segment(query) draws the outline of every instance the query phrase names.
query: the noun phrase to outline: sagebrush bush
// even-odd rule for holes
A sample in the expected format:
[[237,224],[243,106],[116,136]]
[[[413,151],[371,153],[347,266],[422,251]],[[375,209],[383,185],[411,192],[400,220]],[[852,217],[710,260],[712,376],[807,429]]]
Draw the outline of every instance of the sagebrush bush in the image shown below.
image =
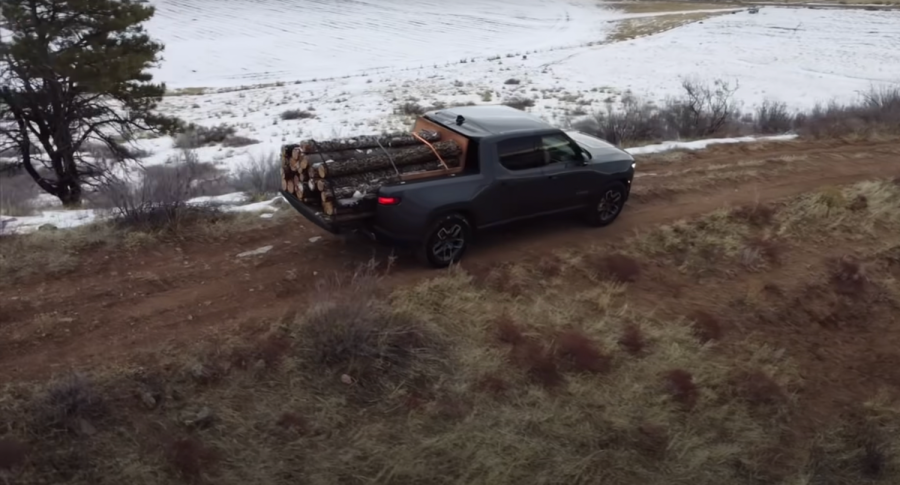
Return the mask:
[[40,191],[39,187],[29,175],[18,173],[20,174],[10,175],[0,174],[0,214],[10,216],[27,216],[32,214],[34,210],[33,203],[34,199],[39,195]]
[[525,110],[525,108],[531,107],[535,107],[535,101],[529,98],[513,97],[504,101],[503,104],[510,107],[521,110]]
[[231,185],[240,191],[248,193],[253,199],[259,199],[265,196],[278,193],[281,187],[281,166],[276,152],[272,152],[265,155],[252,155],[244,162],[237,167],[231,178]]
[[217,215],[218,211],[215,207],[188,204],[189,199],[197,196],[204,174],[208,174],[211,168],[208,164],[199,162],[195,153],[184,149],[176,156],[170,158],[166,165],[146,167],[139,172],[139,180],[135,181],[122,177],[110,177],[98,188],[98,200],[112,209],[114,221],[119,225],[145,230],[173,230],[185,222]]
[[280,118],[286,121],[293,120],[297,120],[308,119],[316,116],[312,113],[306,111],[298,109],[290,109],[292,110],[287,110],[281,113]]
[[178,135],[175,140],[175,147],[182,149],[192,149],[223,142],[234,135],[236,131],[234,127],[223,123],[219,125],[211,127],[207,127],[193,124],[188,125],[184,132]]

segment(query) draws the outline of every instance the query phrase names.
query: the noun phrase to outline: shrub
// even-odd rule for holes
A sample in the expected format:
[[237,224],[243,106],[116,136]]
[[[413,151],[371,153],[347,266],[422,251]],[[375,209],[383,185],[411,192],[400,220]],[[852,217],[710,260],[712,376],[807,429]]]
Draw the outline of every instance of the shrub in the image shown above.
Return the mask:
[[39,195],[40,191],[38,186],[28,174],[17,174],[15,175],[0,175],[0,214],[11,216],[26,216],[32,214],[34,209],[32,204],[33,200]]
[[900,127],[900,87],[873,88],[862,94],[860,100],[855,104],[843,104],[833,101],[824,105],[818,104],[809,112],[797,116],[795,123],[797,131],[802,134],[818,137],[837,137],[868,132],[880,128],[895,130]]
[[255,199],[259,199],[269,194],[276,194],[281,188],[281,173],[280,164],[276,153],[272,152],[264,156],[251,155],[247,161],[239,165],[232,176],[232,185],[238,190],[248,193]]
[[738,88],[737,83],[733,86],[724,80],[716,79],[711,86],[692,80],[685,80],[682,84],[684,95],[677,98],[670,98],[666,101],[663,112],[669,126],[675,130],[681,138],[698,138],[712,136],[721,133],[728,123],[738,119],[740,114],[733,97]]
[[175,142],[175,147],[182,149],[192,149],[223,142],[228,138],[234,135],[236,131],[234,127],[223,123],[217,126],[212,127],[208,127],[192,124],[188,125],[184,132],[177,136]]
[[522,110],[526,108],[535,106],[535,100],[528,98],[524,98],[514,97],[510,98],[503,102],[504,105],[517,109]]
[[426,112],[426,108],[413,101],[408,101],[399,105],[395,110],[397,114],[405,115],[410,116],[418,116]]
[[658,140],[668,136],[666,121],[656,106],[651,103],[641,100],[630,94],[622,96],[622,107],[621,111],[615,111],[611,104],[607,104],[606,112],[595,112],[590,119],[575,123],[575,129],[597,136],[617,145],[630,145],[641,141]]
[[164,166],[147,167],[140,171],[140,179],[136,182],[120,177],[109,177],[98,190],[100,199],[113,209],[113,218],[118,225],[148,230],[172,230],[189,221],[216,215],[218,211],[214,207],[191,205],[187,203],[190,198],[196,196],[198,191],[197,187],[204,173],[208,173],[209,165],[199,162],[194,152],[184,150],[177,156],[170,158]]
[[231,136],[222,141],[222,145],[226,147],[232,148],[236,148],[248,146],[253,145],[260,143],[259,140],[241,136]]
[[316,116],[308,111],[297,109],[292,110],[287,110],[281,113],[280,118],[285,121],[292,120],[298,120],[314,118]]
[[754,132],[761,134],[775,134],[788,132],[792,129],[794,121],[794,116],[789,112],[786,103],[767,100],[756,108],[754,119]]

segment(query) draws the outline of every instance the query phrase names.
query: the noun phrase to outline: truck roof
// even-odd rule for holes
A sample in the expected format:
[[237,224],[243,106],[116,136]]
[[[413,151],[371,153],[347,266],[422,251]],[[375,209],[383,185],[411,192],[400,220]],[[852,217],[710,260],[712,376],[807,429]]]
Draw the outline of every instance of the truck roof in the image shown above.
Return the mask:
[[555,128],[539,117],[511,107],[500,105],[483,105],[481,106],[466,106],[430,111],[422,115],[426,118],[469,137],[475,138],[526,131],[541,131]]

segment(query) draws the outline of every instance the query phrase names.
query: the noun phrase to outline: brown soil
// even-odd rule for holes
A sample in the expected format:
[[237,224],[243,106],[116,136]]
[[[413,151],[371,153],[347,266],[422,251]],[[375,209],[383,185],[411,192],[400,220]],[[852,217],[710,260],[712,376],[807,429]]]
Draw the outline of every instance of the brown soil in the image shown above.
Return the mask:
[[[215,243],[186,241],[137,251],[110,253],[90,251],[81,254],[78,269],[53,279],[37,276],[0,288],[0,383],[44,378],[62,371],[149,361],[158,352],[175,352],[200,343],[213,344],[252,337],[266,331],[273,323],[301,311],[315,292],[308,291],[325,280],[348,274],[374,258],[387,274],[384,285],[396,285],[435,275],[402,253],[394,262],[389,250],[358,241],[342,241],[325,233],[298,216],[276,218],[261,230],[239,232],[226,242]],[[463,266],[473,274],[483,274],[502,262],[541,261],[554,250],[584,248],[603,240],[623,238],[658,225],[732,206],[757,204],[807,192],[823,186],[848,184],[862,180],[900,176],[900,142],[796,142],[763,146],[733,145],[685,155],[679,162],[667,161],[657,156],[639,160],[635,189],[643,195],[632,200],[620,220],[602,231],[585,227],[572,218],[543,221],[487,234],[468,254]],[[692,287],[695,282],[657,269],[631,268],[627,260],[609,259],[597,263],[597,270],[626,274],[635,286],[629,298],[658,304],[660,297],[675,296],[678,303],[670,303],[668,310],[726,311],[729,295]],[[872,363],[843,376],[834,374],[855,349],[849,341],[843,353],[819,356],[829,364],[820,373],[851,392],[855,379],[862,379],[866,373],[888,372]],[[791,286],[802,258],[787,266],[770,271],[760,283],[770,283],[789,295],[802,290]],[[741,322],[710,316],[698,323],[698,332],[711,341],[725,337]],[[896,364],[897,337],[878,339],[878,348],[865,351],[884,358],[887,364]],[[691,403],[690,380],[674,373],[668,377],[676,395]],[[781,329],[778,337],[803,347],[815,358],[816,343]],[[270,245],[274,248],[263,256],[238,258],[239,253]],[[630,330],[623,344],[639,352],[644,343]],[[820,257],[827,246],[809,249],[811,261]],[[724,170],[738,174],[725,180],[709,175]],[[756,160],[783,160],[756,164],[740,163]],[[900,384],[900,374],[884,376]],[[754,316],[765,329],[765,316]]]

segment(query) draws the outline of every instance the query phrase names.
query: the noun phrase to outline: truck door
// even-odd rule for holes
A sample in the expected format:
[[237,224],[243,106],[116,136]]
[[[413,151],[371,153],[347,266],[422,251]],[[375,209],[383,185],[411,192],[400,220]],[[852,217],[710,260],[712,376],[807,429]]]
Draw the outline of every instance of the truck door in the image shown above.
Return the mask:
[[543,171],[544,159],[538,148],[539,136],[525,136],[504,140],[497,143],[499,163],[493,169],[496,175],[494,181],[477,203],[482,214],[480,218],[485,225],[500,223],[531,215],[540,210],[543,192],[546,188],[546,176]]
[[602,177],[596,172],[584,166],[583,160],[576,144],[562,133],[540,136],[539,149],[546,163],[544,170],[546,198],[546,211],[559,211],[583,206],[589,203],[597,194],[603,185]]

